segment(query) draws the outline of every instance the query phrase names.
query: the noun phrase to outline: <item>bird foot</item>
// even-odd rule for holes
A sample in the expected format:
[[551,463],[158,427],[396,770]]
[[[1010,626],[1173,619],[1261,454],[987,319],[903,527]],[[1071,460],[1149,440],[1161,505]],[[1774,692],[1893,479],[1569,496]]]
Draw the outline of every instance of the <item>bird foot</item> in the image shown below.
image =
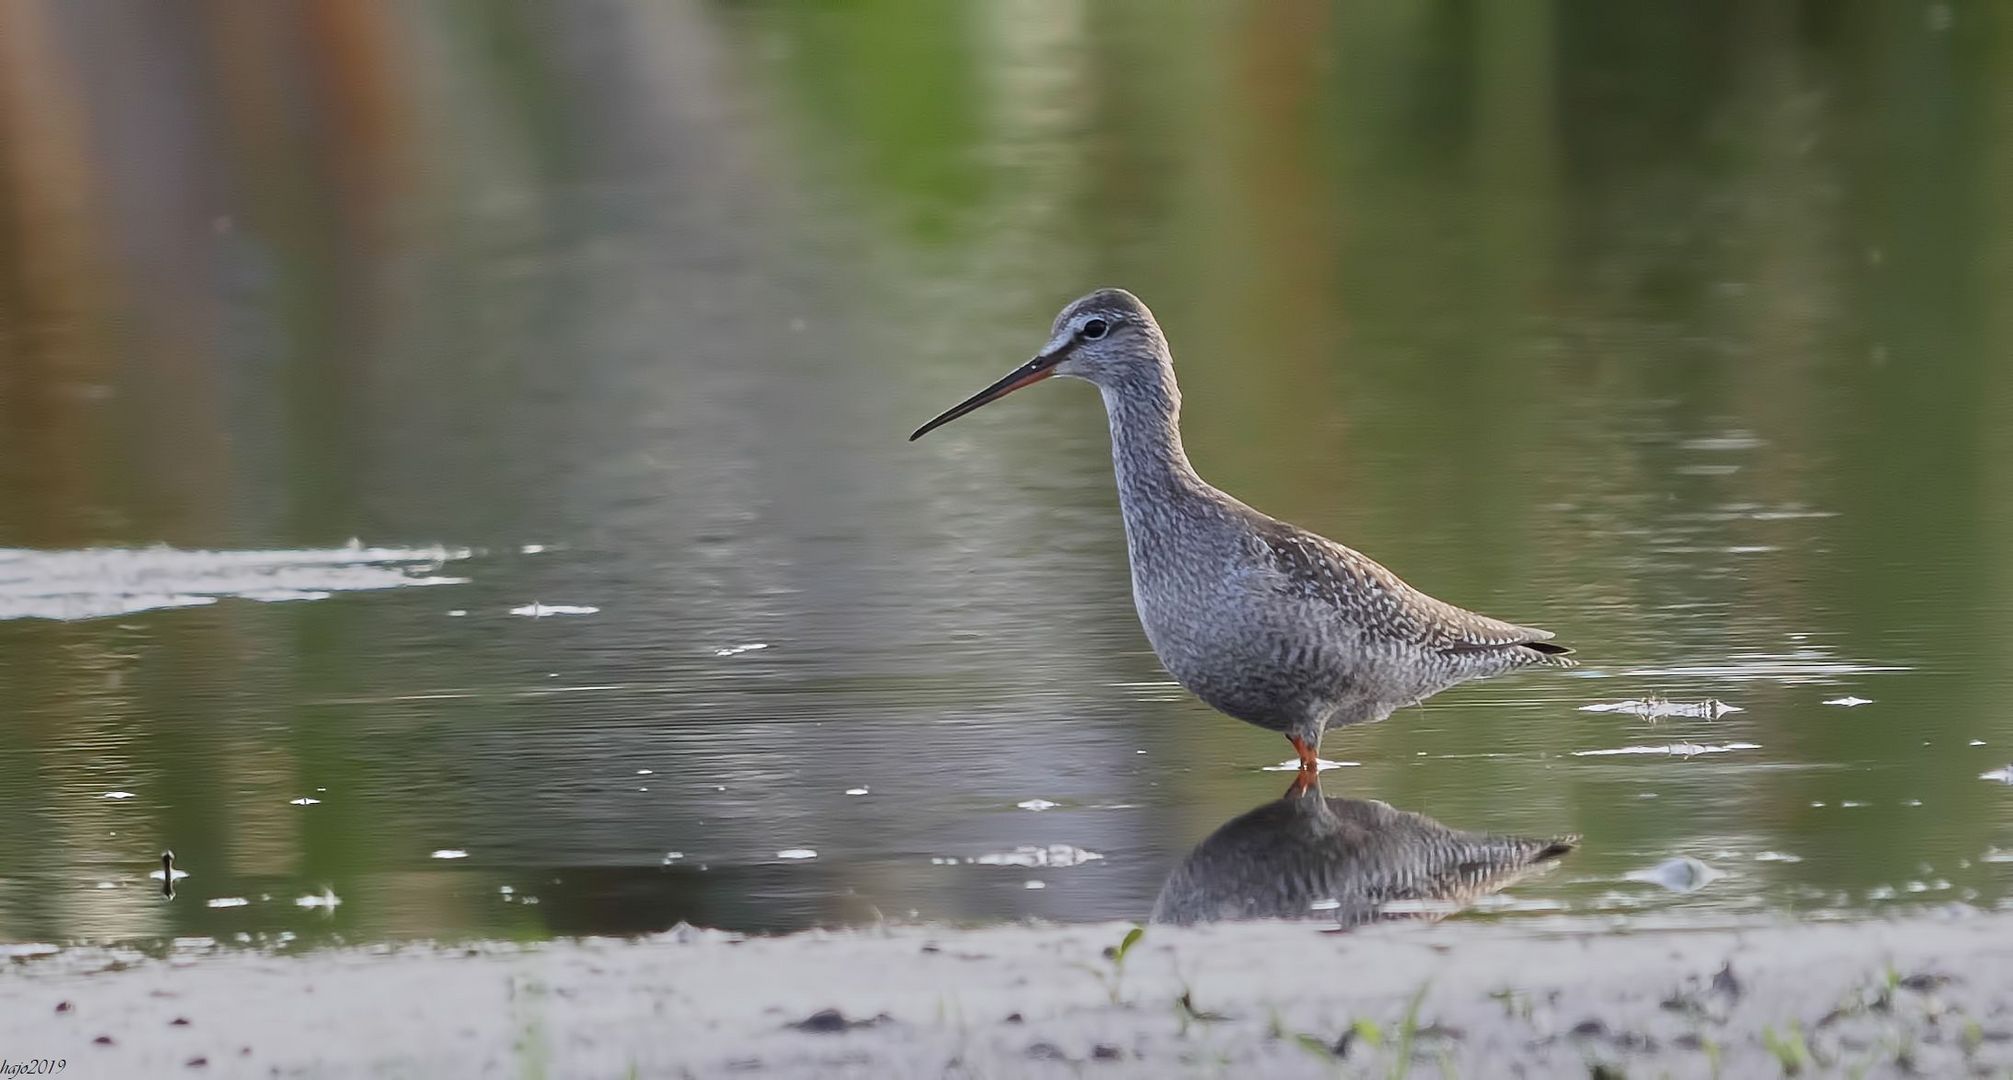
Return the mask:
[[1298,797],[1313,789],[1318,789],[1320,781],[1319,776],[1319,761],[1316,748],[1300,737],[1289,734],[1289,740],[1295,751],[1299,761],[1299,767],[1287,797]]
[[1300,773],[1305,774],[1318,774],[1319,764],[1316,748],[1297,735],[1288,735],[1289,740],[1298,758]]

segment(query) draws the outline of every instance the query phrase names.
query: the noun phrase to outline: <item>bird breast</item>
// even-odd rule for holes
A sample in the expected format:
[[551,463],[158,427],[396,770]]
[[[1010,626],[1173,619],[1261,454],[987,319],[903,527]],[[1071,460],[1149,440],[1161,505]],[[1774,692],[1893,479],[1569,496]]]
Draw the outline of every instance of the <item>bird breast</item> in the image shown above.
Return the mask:
[[1134,598],[1142,626],[1159,660],[1175,679],[1210,705],[1233,716],[1266,726],[1281,727],[1332,697],[1341,669],[1335,664],[1329,628],[1305,617],[1304,606],[1274,592],[1263,576],[1222,546],[1196,545],[1187,550],[1205,557],[1136,558],[1133,567]]

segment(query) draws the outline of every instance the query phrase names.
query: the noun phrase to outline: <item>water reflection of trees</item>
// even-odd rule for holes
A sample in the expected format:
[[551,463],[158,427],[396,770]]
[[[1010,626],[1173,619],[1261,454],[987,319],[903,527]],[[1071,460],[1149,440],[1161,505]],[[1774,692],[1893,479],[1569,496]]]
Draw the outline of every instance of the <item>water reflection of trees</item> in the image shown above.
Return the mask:
[[[579,193],[709,169],[717,126],[750,131],[742,166],[785,193],[814,244],[749,258],[769,273],[809,277],[855,315],[858,364],[828,378],[861,384],[1006,343],[1090,279],[1131,282],[1161,308],[1181,355],[1195,455],[1212,478],[1268,510],[1353,541],[1440,594],[1547,623],[1620,664],[1759,648],[1822,627],[1842,653],[1997,671],[2007,651],[2008,525],[2013,183],[2003,86],[2013,75],[2013,19],[1995,8],[1953,11],[1956,27],[1892,5],[1690,5],[1649,20],[1596,5],[1289,4],[1254,13],[1135,0],[1030,14],[1002,5],[804,5],[215,3],[172,12],[150,5],[22,0],[0,4],[0,542],[326,543],[415,515],[431,483],[477,481],[511,425],[537,425],[526,391],[559,392],[619,349],[577,349],[568,375],[543,360],[610,304],[607,280],[566,294],[567,271],[642,215],[580,209]],[[62,644],[7,642],[8,683],[42,704],[37,720],[1,720],[0,739],[67,784],[54,744],[104,715],[51,672],[112,664],[125,646],[87,627]],[[1992,705],[1986,681],[1911,729],[1805,725],[1780,732],[1770,752],[1805,761],[1879,760],[1923,737],[1959,737]],[[1070,528],[1105,528],[1088,404],[1071,404],[1059,440],[1000,447],[998,475],[1030,460],[1069,478]],[[1572,745],[1581,722],[1562,706],[1501,732],[1485,717],[1465,739],[1498,747]],[[1689,476],[1688,440],[1732,430],[1766,441],[1730,477]],[[1788,829],[1823,781],[1775,778],[1728,794]],[[188,669],[228,670],[250,647],[223,629],[173,643]],[[972,524],[972,557],[1012,561],[1028,533]],[[1244,747],[1235,726],[1195,722],[1196,755],[1230,757]],[[1135,648],[1079,660],[1115,682],[1152,674]],[[299,666],[340,624],[251,648]],[[1567,814],[1612,794],[1567,782],[1528,794]],[[414,431],[468,432],[407,479]],[[1352,736],[1351,755],[1388,760],[1405,735],[1381,728]],[[233,756],[231,769],[285,772],[299,746]],[[1113,602],[1093,614],[1102,641],[1130,640],[1129,608]],[[1026,494],[1017,519],[1039,530],[1054,490]],[[1815,507],[1842,519],[1760,518],[1744,508]],[[1942,788],[1937,774],[1901,759],[1898,787]],[[1754,683],[1744,705],[1789,708],[1787,691]],[[47,817],[30,784],[0,798]],[[641,318],[628,328],[648,346],[665,330]],[[1446,782],[1392,771],[1393,788]],[[1643,620],[1678,604],[1700,618]],[[841,272],[804,266],[839,249]],[[1940,819],[1990,821],[1968,804]],[[1117,582],[1119,547],[1096,547]]]

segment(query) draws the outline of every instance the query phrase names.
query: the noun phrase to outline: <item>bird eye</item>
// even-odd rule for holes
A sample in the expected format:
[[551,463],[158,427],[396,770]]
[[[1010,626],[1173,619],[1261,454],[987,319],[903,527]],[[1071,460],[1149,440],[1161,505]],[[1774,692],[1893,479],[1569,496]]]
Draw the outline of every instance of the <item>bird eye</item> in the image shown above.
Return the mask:
[[1085,322],[1080,331],[1082,338],[1089,340],[1099,340],[1107,334],[1109,326],[1105,320],[1093,318]]

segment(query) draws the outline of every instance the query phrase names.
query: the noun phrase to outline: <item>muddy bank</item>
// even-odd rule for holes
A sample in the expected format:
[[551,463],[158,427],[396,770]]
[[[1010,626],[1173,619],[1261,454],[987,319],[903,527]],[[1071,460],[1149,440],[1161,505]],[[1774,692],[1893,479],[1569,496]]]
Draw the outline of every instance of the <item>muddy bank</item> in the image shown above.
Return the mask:
[[961,929],[909,927],[750,939],[690,930],[637,941],[595,940],[542,945],[343,950],[279,956],[189,943],[163,957],[89,948],[15,958],[0,975],[0,1054],[69,1059],[66,1075],[957,1076],[1385,1075],[1400,1056],[1413,1058],[1418,1075],[1774,1076],[1794,1067],[1807,1075],[2004,1075],[2013,1065],[2013,914],[1623,932],[1561,921],[1382,926],[1341,934],[1281,923],[1148,929],[1120,963],[1106,952],[1126,937],[1127,925]]

